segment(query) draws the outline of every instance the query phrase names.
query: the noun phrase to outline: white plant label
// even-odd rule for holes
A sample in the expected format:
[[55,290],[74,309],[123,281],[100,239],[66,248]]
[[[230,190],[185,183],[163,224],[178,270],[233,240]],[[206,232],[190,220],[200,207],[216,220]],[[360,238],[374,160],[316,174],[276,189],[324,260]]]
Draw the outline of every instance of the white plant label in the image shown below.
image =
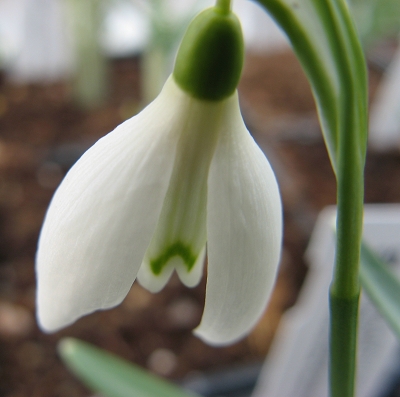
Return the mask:
[[[309,270],[299,298],[295,306],[286,312],[257,384],[253,397],[328,397],[328,347],[329,323],[328,292],[332,277],[334,258],[334,237],[335,207],[330,207],[321,212],[316,225],[306,254],[309,265]],[[381,397],[393,379],[394,372],[399,370],[400,346],[396,338],[369,300],[363,292],[360,305],[357,390],[356,397]],[[364,226],[364,238],[371,247],[385,259],[400,273],[400,205],[394,204],[365,205]]]

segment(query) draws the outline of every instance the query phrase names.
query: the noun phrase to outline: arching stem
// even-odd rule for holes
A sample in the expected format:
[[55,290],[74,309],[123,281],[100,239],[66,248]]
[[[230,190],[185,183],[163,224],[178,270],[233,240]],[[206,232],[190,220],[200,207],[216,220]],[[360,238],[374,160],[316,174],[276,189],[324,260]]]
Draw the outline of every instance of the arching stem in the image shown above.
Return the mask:
[[219,9],[225,14],[229,14],[231,10],[231,0],[216,0],[216,4],[215,7]]

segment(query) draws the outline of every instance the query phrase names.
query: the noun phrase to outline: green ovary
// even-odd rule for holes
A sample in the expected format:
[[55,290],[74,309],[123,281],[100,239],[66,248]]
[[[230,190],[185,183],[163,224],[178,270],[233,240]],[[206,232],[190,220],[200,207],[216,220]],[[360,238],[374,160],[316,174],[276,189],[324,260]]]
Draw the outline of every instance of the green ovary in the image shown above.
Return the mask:
[[155,259],[150,261],[150,266],[152,270],[155,275],[159,275],[172,257],[178,256],[182,259],[189,272],[195,264],[197,257],[198,256],[194,255],[190,247],[181,242],[176,242],[168,247]]

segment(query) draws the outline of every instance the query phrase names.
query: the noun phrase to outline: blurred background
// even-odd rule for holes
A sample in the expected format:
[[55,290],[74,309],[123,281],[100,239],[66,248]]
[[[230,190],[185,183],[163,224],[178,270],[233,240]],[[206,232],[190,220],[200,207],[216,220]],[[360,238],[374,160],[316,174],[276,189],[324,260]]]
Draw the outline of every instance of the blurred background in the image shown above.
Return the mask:
[[[88,147],[127,118],[135,114],[156,96],[171,71],[176,50],[187,24],[197,11],[214,1],[202,0],[0,0],[0,396],[15,397],[81,397],[94,395],[68,373],[56,355],[56,344],[61,337],[72,336],[85,340],[138,364],[152,372],[180,383],[199,387],[204,395],[244,396],[249,394],[272,341],[282,314],[295,303],[307,271],[304,253],[319,212],[326,206],[335,203],[335,182],[321,134],[309,85],[284,36],[264,12],[250,0],[234,0],[234,8],[242,21],[246,43],[246,61],[239,89],[243,115],[250,131],[270,160],[277,174],[283,196],[285,224],[284,246],[280,272],[272,300],[259,324],[245,340],[225,348],[211,348],[190,334],[201,318],[204,299],[205,279],[197,288],[187,289],[174,277],[163,291],[153,295],[135,284],[123,303],[117,308],[88,316],[62,331],[48,336],[38,330],[35,319],[35,287],[34,258],[38,235],[49,200],[66,172]],[[350,6],[356,20],[368,61],[373,130],[366,171],[366,201],[376,203],[400,203],[400,96],[386,91],[399,79],[398,37],[400,28],[400,2],[396,0],[353,0]],[[393,108],[390,115],[386,114],[388,95]]]

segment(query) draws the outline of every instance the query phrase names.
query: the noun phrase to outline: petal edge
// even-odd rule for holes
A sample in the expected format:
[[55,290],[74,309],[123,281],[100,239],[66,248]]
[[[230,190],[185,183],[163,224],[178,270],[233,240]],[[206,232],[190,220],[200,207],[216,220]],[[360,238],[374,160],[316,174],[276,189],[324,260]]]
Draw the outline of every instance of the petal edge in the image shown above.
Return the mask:
[[223,345],[235,342],[248,334],[263,314],[273,288],[280,256],[282,233],[282,212],[279,191],[275,176],[268,161],[247,130],[241,117],[236,94],[233,98],[224,129],[221,134],[210,170],[209,179],[207,218],[208,250],[208,274],[204,314],[200,324],[194,332],[199,337],[212,345]]

